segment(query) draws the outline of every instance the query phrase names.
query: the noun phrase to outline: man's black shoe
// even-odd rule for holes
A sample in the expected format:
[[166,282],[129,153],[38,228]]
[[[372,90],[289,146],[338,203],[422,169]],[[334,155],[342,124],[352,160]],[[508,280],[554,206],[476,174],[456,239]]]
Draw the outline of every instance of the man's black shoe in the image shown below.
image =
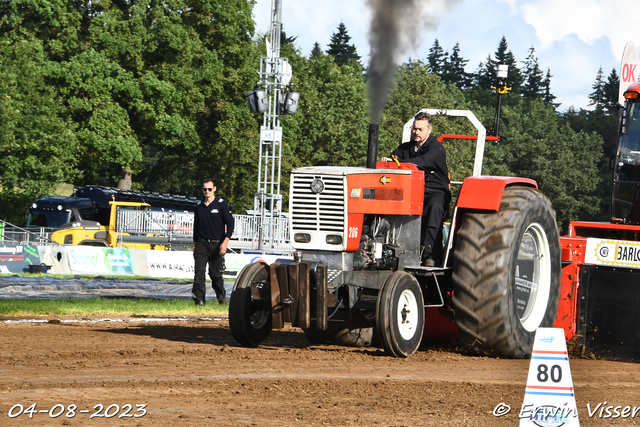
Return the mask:
[[423,261],[423,266],[428,267],[432,267],[439,266],[440,264],[440,260],[432,256],[428,256],[426,260]]
[[220,305],[224,305],[227,303],[226,296],[226,292],[224,289],[221,294],[216,293],[216,296],[218,301]]
[[205,304],[205,302],[198,299],[193,300],[195,301],[195,305],[198,306],[204,306]]

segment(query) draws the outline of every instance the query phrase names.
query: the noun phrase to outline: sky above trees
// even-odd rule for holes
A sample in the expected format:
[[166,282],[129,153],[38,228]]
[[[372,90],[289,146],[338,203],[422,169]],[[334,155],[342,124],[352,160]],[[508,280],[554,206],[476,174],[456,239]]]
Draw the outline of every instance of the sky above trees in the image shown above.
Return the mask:
[[[489,53],[494,52],[499,41],[504,35],[517,61],[525,61],[531,47],[535,48],[540,68],[545,72],[550,67],[552,74],[551,89],[556,96],[562,111],[570,107],[588,108],[592,84],[601,66],[606,75],[619,66],[623,48],[628,40],[640,45],[634,17],[640,15],[640,2],[627,2],[620,0],[594,0],[587,2],[575,0],[459,0],[455,1],[431,0],[424,1],[427,17],[407,17],[424,20],[424,32],[414,35],[422,41],[417,49],[406,54],[402,61],[426,58],[436,37],[444,50],[450,52],[458,42],[461,56],[469,60],[466,71],[473,72]],[[283,22],[286,33],[298,37],[296,43],[305,55],[309,55],[316,41],[324,50],[329,43],[331,35],[342,21],[345,25],[353,43],[366,64],[369,51],[368,32],[370,13],[366,6],[367,0],[337,1],[283,0]],[[254,15],[257,32],[267,32],[269,25],[269,10],[272,0],[257,0]]]

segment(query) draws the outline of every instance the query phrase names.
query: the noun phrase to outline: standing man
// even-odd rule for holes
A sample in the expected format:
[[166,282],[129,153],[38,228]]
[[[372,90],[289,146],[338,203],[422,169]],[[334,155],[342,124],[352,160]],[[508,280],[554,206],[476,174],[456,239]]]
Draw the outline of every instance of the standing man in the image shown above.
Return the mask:
[[[421,111],[415,116],[412,131],[412,141],[402,144],[392,152],[391,156],[396,156],[399,161],[407,163],[412,163],[425,172],[424,202],[421,234],[422,238],[422,247],[421,263],[425,266],[432,267],[440,264],[442,260],[442,239],[443,221],[448,210],[451,196],[449,187],[450,181],[446,161],[446,152],[441,143],[431,135],[432,125],[432,116]],[[382,158],[381,161],[392,161],[392,158]]]
[[226,295],[222,273],[224,255],[227,251],[227,246],[234,229],[234,219],[229,209],[227,202],[222,199],[215,197],[216,186],[214,180],[205,177],[202,188],[204,199],[197,204],[194,213],[194,226],[193,230],[194,248],[195,272],[192,294],[196,305],[205,305],[206,286],[205,281],[206,264],[209,263],[209,276],[219,304],[226,304]]

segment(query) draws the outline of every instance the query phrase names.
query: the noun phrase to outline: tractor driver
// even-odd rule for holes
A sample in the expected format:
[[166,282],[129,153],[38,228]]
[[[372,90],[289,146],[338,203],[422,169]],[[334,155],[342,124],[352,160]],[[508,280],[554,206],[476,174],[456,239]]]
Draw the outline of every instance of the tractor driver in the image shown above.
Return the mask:
[[[444,147],[437,139],[430,135],[432,128],[432,116],[424,112],[419,112],[414,118],[412,133],[412,141],[403,143],[390,154],[396,156],[399,161],[407,163],[412,163],[425,172],[424,205],[421,233],[422,239],[421,262],[423,266],[432,267],[440,265],[443,253],[442,246],[443,221],[448,211],[451,197],[449,186],[450,182],[446,161],[446,153]],[[381,161],[393,161],[390,157],[383,157]]]

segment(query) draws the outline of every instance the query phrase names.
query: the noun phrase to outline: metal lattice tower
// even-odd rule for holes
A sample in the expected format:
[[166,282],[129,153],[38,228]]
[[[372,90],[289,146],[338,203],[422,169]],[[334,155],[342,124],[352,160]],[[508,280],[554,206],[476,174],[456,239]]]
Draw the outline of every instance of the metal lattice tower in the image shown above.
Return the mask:
[[283,90],[288,84],[291,78],[291,68],[286,59],[280,57],[281,11],[281,0],[272,0],[271,7],[271,14],[270,37],[266,40],[267,56],[261,58],[259,85],[266,90],[268,98],[268,110],[264,113],[263,124],[260,129],[260,137],[258,187],[254,197],[254,216],[260,215],[260,220],[256,221],[258,228],[258,249],[277,249],[283,233],[284,221],[278,221],[282,213],[282,197],[280,193],[282,142],[282,128],[280,124],[280,107],[282,100]]

